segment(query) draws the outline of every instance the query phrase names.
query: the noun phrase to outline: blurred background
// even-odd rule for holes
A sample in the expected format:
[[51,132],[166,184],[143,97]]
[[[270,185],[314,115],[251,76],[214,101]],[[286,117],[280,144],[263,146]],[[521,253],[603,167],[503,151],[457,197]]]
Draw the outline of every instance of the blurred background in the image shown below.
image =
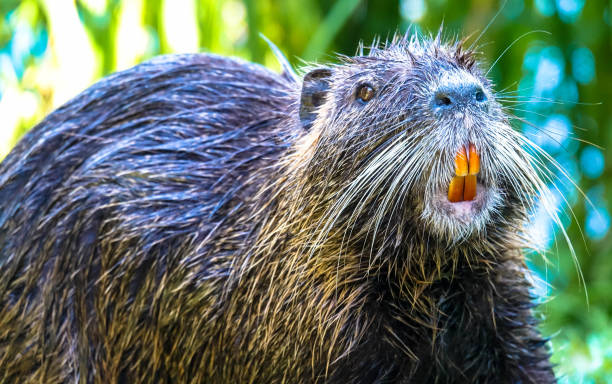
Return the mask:
[[[549,182],[554,199],[547,207],[538,206],[528,230],[534,234],[540,251],[531,253],[529,266],[544,283],[536,283],[535,293],[543,297],[539,312],[544,320],[543,331],[552,336],[553,358],[562,382],[581,383],[612,383],[612,236],[609,232],[612,185],[611,161],[605,148],[612,148],[612,0],[509,0],[504,4],[496,0],[453,1],[449,0],[285,0],[0,0],[0,161],[18,139],[44,116],[106,74],[129,67],[160,54],[176,52],[211,52],[242,57],[278,70],[279,65],[259,33],[263,33],[285,53],[291,63],[298,66],[305,61],[334,61],[333,53],[353,54],[359,41],[370,42],[376,36],[387,38],[397,31],[428,34],[444,23],[447,38],[472,34],[471,42],[490,24],[478,44],[486,70],[496,62],[489,73],[498,91],[508,92],[505,104],[517,118],[513,125],[552,156],[565,171],[551,167],[557,178]],[[564,237],[546,213],[546,208],[557,210],[576,251],[584,279],[584,285]]]

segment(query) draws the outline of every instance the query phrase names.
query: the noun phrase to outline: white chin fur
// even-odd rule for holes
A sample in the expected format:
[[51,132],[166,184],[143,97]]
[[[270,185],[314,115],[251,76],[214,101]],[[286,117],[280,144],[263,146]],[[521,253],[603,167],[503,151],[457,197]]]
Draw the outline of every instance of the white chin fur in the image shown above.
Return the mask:
[[502,198],[500,192],[494,187],[486,187],[479,183],[477,186],[477,194],[474,200],[451,203],[448,199],[446,191],[439,191],[425,201],[421,217],[429,228],[439,236],[445,237],[452,243],[458,242],[470,236],[471,234],[484,231],[486,225],[491,219],[492,213],[500,207]]

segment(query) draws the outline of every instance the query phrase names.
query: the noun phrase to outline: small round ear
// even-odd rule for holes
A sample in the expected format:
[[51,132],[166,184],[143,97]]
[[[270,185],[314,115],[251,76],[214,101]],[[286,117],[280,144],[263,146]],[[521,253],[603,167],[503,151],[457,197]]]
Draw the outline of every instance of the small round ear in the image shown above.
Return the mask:
[[324,103],[326,95],[329,89],[329,80],[331,76],[331,70],[328,68],[317,68],[307,73],[304,77],[302,85],[299,115],[302,125],[306,130],[310,129],[316,117],[317,109]]

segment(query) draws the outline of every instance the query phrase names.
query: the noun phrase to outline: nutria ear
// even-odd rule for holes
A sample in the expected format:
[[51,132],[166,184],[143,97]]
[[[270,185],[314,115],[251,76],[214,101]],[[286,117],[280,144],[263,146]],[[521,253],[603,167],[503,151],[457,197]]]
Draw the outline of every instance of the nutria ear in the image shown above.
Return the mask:
[[316,110],[325,102],[325,97],[329,89],[329,79],[331,75],[331,70],[328,68],[317,68],[307,73],[304,77],[302,85],[300,107],[299,115],[303,127],[308,130],[310,129],[316,117]]

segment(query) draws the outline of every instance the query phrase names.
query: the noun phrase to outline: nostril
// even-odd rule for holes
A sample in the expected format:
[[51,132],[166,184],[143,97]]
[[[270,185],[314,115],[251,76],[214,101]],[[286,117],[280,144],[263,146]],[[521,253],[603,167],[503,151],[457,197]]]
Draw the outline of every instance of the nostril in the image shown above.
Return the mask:
[[449,85],[444,85],[438,88],[433,92],[432,107],[441,112],[472,107],[482,108],[487,106],[487,94],[481,85],[473,82],[458,82],[460,83]]
[[451,98],[447,96],[447,94],[441,92],[437,92],[435,96],[434,103],[435,101],[436,106],[448,106],[452,104]]
[[478,89],[475,94],[475,97],[476,101],[481,102],[486,101],[487,98],[482,89]]

